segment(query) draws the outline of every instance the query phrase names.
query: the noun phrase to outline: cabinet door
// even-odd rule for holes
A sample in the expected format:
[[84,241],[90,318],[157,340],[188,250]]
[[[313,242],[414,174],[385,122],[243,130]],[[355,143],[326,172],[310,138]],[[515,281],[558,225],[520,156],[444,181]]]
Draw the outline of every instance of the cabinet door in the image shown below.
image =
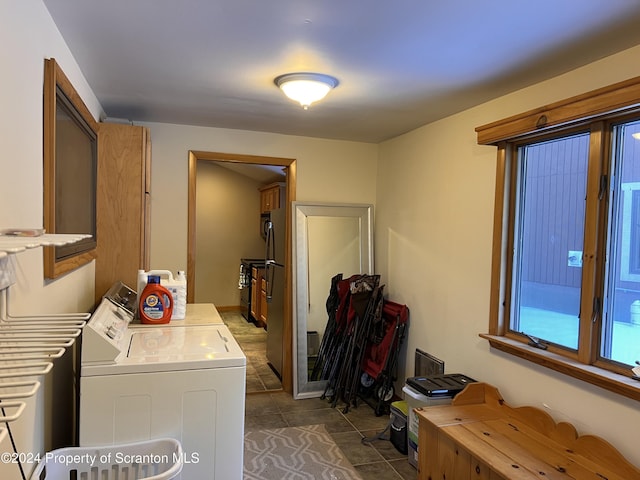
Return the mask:
[[280,208],[280,186],[276,186],[271,189],[271,210],[277,209]]
[[263,277],[261,280],[260,301],[261,306],[260,309],[260,319],[263,324],[267,325],[268,306],[267,302],[266,287],[266,281]]
[[254,267],[252,268],[251,287],[251,309],[250,311],[251,315],[256,321],[259,320],[260,312],[260,270]]
[[270,210],[269,205],[270,207],[270,202],[268,197],[268,193],[266,190],[262,190],[261,192],[260,190],[260,212],[261,214],[268,213]]
[[273,188],[267,188],[261,191],[261,213],[267,213],[277,207],[274,207],[274,193]]
[[273,210],[284,206],[284,201],[285,191],[284,184],[280,183],[264,186],[260,190],[260,197],[261,213],[267,213]]
[[95,297],[97,302],[116,281],[121,281],[134,289],[137,284],[137,269],[149,270],[149,212],[150,138],[147,128],[129,125],[102,123],[99,128],[97,186],[97,196],[96,200],[97,216],[96,220],[97,240],[95,274]]
[[265,190],[262,194],[263,201],[264,207],[264,212],[270,212],[271,210],[271,205],[273,202],[273,192],[270,190]]

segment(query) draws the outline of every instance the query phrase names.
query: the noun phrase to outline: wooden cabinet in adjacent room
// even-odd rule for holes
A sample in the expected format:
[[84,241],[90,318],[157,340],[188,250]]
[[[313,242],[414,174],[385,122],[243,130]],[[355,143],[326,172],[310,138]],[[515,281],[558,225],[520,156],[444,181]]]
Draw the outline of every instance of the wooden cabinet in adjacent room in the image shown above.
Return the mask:
[[260,299],[260,321],[263,325],[261,326],[266,326],[267,324],[268,307],[266,290],[266,286],[267,282],[265,278],[261,278]]
[[251,301],[250,314],[252,318],[257,322],[259,318],[260,300],[260,291],[261,275],[262,274],[258,273],[262,271],[255,267],[252,268],[251,283]]
[[138,269],[149,270],[150,187],[151,146],[149,130],[145,127],[122,124],[100,123],[98,135],[97,211],[97,234],[95,296],[97,302],[116,281],[121,281],[132,289],[136,289]]
[[261,214],[269,213],[270,211],[285,206],[285,184],[280,182],[267,185],[260,188],[260,202]]
[[252,267],[251,294],[251,314],[257,326],[264,327],[267,322],[267,310],[264,273],[264,268]]

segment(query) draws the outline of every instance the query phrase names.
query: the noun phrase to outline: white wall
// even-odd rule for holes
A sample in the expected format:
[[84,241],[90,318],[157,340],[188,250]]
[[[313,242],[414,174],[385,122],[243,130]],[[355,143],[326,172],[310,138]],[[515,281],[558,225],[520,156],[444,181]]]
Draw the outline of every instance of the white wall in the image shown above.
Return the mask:
[[640,410],[637,402],[508,355],[490,350],[488,343],[477,335],[488,330],[490,273],[496,156],[495,147],[476,145],[475,127],[632,77],[640,75],[640,46],[551,80],[498,99],[426,126],[381,145],[377,184],[376,247],[376,262],[388,295],[393,299],[409,306],[411,315],[405,359],[406,367],[401,379],[413,375],[413,356],[416,348],[420,348],[444,360],[446,373],[462,373],[497,386],[510,405],[532,405],[544,408],[556,419],[573,422],[580,433],[596,433],[610,441],[632,462],[640,465],[640,429],[628,427],[640,423]]
[[375,204],[376,194],[377,145],[353,142],[339,141],[225,129],[151,123],[146,123],[151,132],[152,150],[151,223],[151,269],[186,270],[187,262],[187,232],[188,150],[194,150],[291,158],[297,160],[297,171],[296,200]]
[[[0,0],[0,61],[2,80],[0,91],[0,104],[4,108],[0,120],[0,228],[27,227],[42,227],[43,217],[43,158],[42,139],[44,58],[54,57],[86,103],[93,115],[98,119],[101,108],[78,68],[41,0]],[[87,311],[93,305],[94,265],[90,264],[53,282],[43,281],[42,249],[38,248],[10,257],[9,262],[0,264],[0,268],[15,270],[15,284],[10,288],[11,300],[11,313],[15,315],[34,313]],[[70,429],[71,425],[62,426],[49,414],[46,423],[53,422],[54,434],[45,429],[45,393],[52,391],[47,384],[35,398],[30,399],[27,408],[19,420],[10,424],[20,452],[42,452],[50,445],[52,436],[59,437],[61,428]],[[0,462],[0,478],[10,480],[21,478],[16,465]],[[47,376],[47,382],[56,374],[67,380],[71,380],[68,361],[56,363],[52,374]],[[0,442],[0,452],[11,451],[9,439]],[[57,411],[59,417],[66,418],[66,412]]]

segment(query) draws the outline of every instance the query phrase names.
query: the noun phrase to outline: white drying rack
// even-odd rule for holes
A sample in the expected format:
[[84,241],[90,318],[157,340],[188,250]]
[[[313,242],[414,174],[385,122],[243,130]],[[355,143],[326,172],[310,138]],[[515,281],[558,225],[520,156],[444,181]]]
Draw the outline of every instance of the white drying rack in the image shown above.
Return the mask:
[[28,249],[36,248],[42,246],[60,246],[76,242],[91,237],[91,235],[83,234],[44,234],[36,236],[0,235],[0,258],[10,254],[19,253]]
[[[41,383],[33,377],[49,374],[53,367],[53,360],[62,357],[68,347],[72,346],[90,317],[89,313],[42,314],[14,316],[9,312],[9,286],[0,290],[0,423],[4,424],[0,429],[0,443],[10,431],[10,423],[18,419],[26,407],[25,400],[36,395]],[[7,235],[0,235],[0,259],[9,255],[42,246],[59,246],[79,241],[90,236],[82,234],[43,234],[35,237],[26,237]]]

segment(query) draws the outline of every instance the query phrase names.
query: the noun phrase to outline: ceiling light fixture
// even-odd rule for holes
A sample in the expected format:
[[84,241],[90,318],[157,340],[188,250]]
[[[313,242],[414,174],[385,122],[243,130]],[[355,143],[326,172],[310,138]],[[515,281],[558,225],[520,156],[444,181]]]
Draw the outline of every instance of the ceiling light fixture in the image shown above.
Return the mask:
[[287,97],[300,103],[303,109],[307,110],[311,104],[324,98],[330,90],[336,87],[339,83],[337,79],[331,76],[323,74],[303,72],[305,73],[293,73],[280,75],[274,79],[274,83],[280,88]]

